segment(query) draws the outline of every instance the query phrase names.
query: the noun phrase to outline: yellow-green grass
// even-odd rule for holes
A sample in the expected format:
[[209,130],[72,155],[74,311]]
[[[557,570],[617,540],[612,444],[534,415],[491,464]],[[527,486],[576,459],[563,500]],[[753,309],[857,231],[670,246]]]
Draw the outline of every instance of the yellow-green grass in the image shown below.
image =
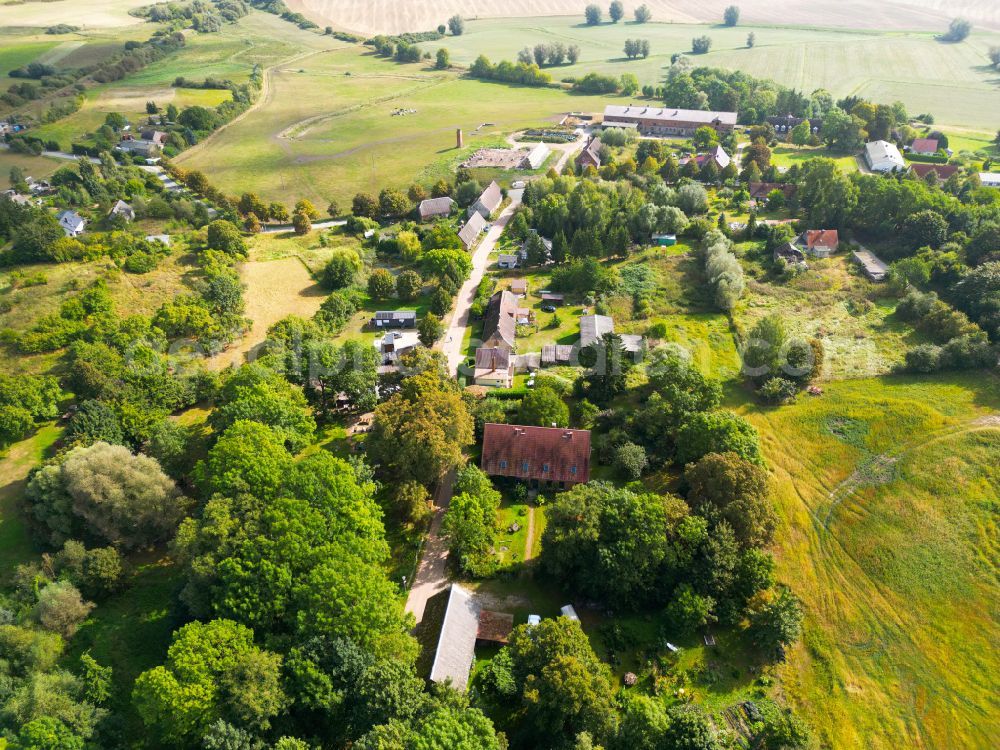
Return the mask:
[[143,23],[142,19],[127,14],[130,9],[149,4],[144,0],[87,0],[87,2],[76,2],[72,0],[56,0],[44,2],[3,3],[1,21],[3,26],[16,27],[46,27],[58,24],[74,25],[83,28],[98,28],[128,26]]
[[[743,24],[735,28],[669,23],[583,25],[579,16],[469,21],[464,35],[423,44],[426,50],[447,46],[455,63],[469,65],[481,52],[494,60],[514,59],[519,49],[541,43],[577,44],[582,51],[578,64],[548,69],[556,80],[593,71],[611,74],[634,73],[642,85],[659,84],[674,52],[690,53],[691,38],[706,34],[714,40],[710,54],[691,56],[694,64],[740,70],[808,92],[825,87],[837,97],[855,94],[881,102],[903,101],[911,112],[932,112],[939,122],[968,127],[992,128],[1000,118],[1000,106],[995,77],[984,63],[987,50],[1000,39],[995,32],[976,32],[963,44],[941,44],[930,33],[884,32],[842,29],[759,27]],[[648,59],[628,61],[622,51],[627,38],[649,39],[653,53]],[[751,50],[745,47],[749,32],[756,34],[756,44]]]
[[903,360],[906,350],[926,340],[894,315],[896,300],[882,297],[873,303],[865,299],[871,288],[857,273],[856,269],[845,255],[824,260],[809,259],[810,269],[788,283],[749,280],[747,293],[733,312],[734,323],[742,335],[746,335],[761,318],[775,314],[780,317],[790,335],[820,339],[825,349],[823,380],[868,377],[887,373]]
[[835,159],[840,169],[846,172],[855,172],[859,170],[858,156],[851,154],[844,154],[831,151],[825,148],[798,147],[789,145],[778,145],[772,151],[772,163],[779,167],[790,167],[810,159],[823,157]]
[[31,129],[31,134],[46,141],[53,140],[59,143],[62,150],[69,151],[73,142],[84,139],[103,125],[108,114],[114,112],[122,114],[137,127],[147,122],[146,103],[152,100],[162,108],[172,103],[180,109],[195,105],[213,107],[231,98],[229,90],[212,90],[165,87],[145,88],[118,83],[99,86],[86,91],[82,108],[63,119]]
[[0,582],[8,583],[18,565],[32,561],[39,551],[29,533],[21,505],[23,492],[29,472],[47,458],[50,450],[61,434],[61,428],[53,424],[46,424],[40,426],[27,438],[3,450],[0,454]]
[[224,25],[219,32],[204,34],[188,33],[184,49],[148,66],[124,81],[130,86],[169,86],[179,76],[198,81],[210,77],[241,82],[247,80],[255,64],[267,67],[312,51],[346,46],[333,38],[302,30],[272,14],[255,11],[235,23]]
[[[359,240],[355,237],[340,230],[317,230],[304,235],[297,235],[293,232],[260,234],[252,238],[250,244],[250,258],[255,261],[266,261],[292,257],[299,258],[313,276],[318,276],[332,256],[339,250],[353,250],[363,255],[363,249]],[[320,236],[325,237],[326,245],[321,244]]]
[[0,152],[0,186],[5,191],[9,186],[7,179],[11,168],[15,166],[23,170],[26,176],[30,176],[38,180],[44,179],[48,177],[67,162],[55,159],[30,155],[13,153],[3,148]]
[[[501,508],[498,514],[498,522],[500,530],[495,547],[495,554],[501,567],[511,567],[519,565],[525,561],[527,552],[528,506],[523,503],[505,503]],[[515,523],[519,526],[517,531],[509,531]]]
[[821,397],[802,396],[796,404],[776,409],[746,405],[743,410],[761,433],[764,450],[775,476],[775,498],[781,518],[776,543],[779,579],[790,584],[806,603],[805,635],[781,671],[784,695],[817,729],[824,746],[840,748],[992,747],[999,708],[993,677],[1000,665],[995,645],[1000,634],[993,607],[1000,594],[997,572],[1000,433],[991,425],[1000,403],[1000,388],[994,375],[978,373],[929,377],[893,377],[830,383]]
[[[550,123],[571,109],[603,107],[604,98],[572,96],[556,89],[518,87],[467,79],[454,72],[437,72],[422,63],[401,65],[375,57],[358,46],[316,54],[273,72],[268,97],[256,111],[175,159],[186,168],[203,170],[213,182],[230,193],[251,189],[268,198],[308,197],[321,206],[334,199],[346,206],[355,193],[391,187],[405,188],[416,179],[429,184],[443,177],[453,179],[453,170],[474,148],[515,130]],[[455,128],[463,128],[467,148],[455,149]],[[416,109],[416,113],[393,117],[396,109]]]
[[[0,313],[0,328],[23,332],[30,329],[42,316],[57,313],[61,302],[99,279],[106,280],[118,313],[152,315],[161,304],[186,290],[184,276],[192,270],[193,259],[178,252],[164,259],[154,271],[139,275],[122,272],[108,259],[85,262],[30,265],[20,269],[29,277],[41,273],[46,283],[36,286],[12,285],[10,273],[0,274],[0,300],[10,300],[13,304],[8,312]],[[58,364],[60,352],[31,355],[20,354],[12,347],[6,346],[0,361],[0,372],[38,374],[52,371]]]
[[7,89],[9,85],[19,80],[7,77],[9,72],[36,60],[60,44],[52,38],[44,40],[33,37],[23,40],[18,37],[9,37],[5,35],[0,35],[0,88]]

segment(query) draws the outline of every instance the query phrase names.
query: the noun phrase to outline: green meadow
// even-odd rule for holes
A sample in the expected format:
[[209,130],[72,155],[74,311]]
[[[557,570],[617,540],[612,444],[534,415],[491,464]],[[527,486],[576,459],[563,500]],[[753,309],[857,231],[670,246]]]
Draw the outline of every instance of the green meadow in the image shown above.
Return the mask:
[[999,434],[996,422],[1000,393],[996,376],[971,373],[930,378],[892,377],[826,383],[821,397],[802,396],[796,404],[774,410],[748,406],[742,409],[761,432],[765,452],[775,475],[776,499],[781,518],[776,548],[780,578],[790,584],[806,603],[806,632],[780,673],[785,696],[811,720],[826,747],[896,748],[901,747],[990,747],[1000,706],[993,681],[1000,662],[995,645],[1000,634],[994,605],[1000,595],[998,517],[1000,511]]
[[[421,45],[427,50],[448,47],[454,62],[467,66],[481,53],[494,60],[514,59],[520,49],[542,43],[576,44],[582,50],[578,64],[547,68],[556,81],[594,71],[615,75],[633,72],[642,85],[659,83],[674,53],[690,53],[692,37],[707,35],[714,41],[710,53],[690,57],[694,65],[736,69],[808,92],[825,87],[836,97],[855,95],[886,103],[902,100],[912,113],[932,112],[939,123],[994,131],[1000,119],[1000,89],[995,71],[990,71],[986,55],[990,46],[1000,43],[1000,33],[978,31],[962,44],[941,44],[930,33],[742,25],[734,27],[653,22],[641,25],[630,22],[587,27],[580,17],[564,17],[470,20],[463,35]],[[630,38],[648,39],[652,51],[648,59],[628,60],[623,54],[624,41]],[[746,39],[751,31],[757,36],[754,48],[746,49]]]

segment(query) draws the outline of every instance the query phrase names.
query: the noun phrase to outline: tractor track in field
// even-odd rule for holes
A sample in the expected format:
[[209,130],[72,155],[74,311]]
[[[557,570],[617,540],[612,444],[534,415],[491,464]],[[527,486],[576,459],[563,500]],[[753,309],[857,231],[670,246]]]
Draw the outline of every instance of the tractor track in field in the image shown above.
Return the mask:
[[890,470],[903,458],[910,453],[946,439],[991,429],[1000,429],[1000,414],[990,414],[937,430],[913,443],[909,443],[862,461],[852,474],[842,481],[829,492],[827,498],[832,503],[821,523],[824,529],[829,532],[830,521],[841,503],[861,487],[885,483],[891,481],[891,477],[878,477],[877,472]]

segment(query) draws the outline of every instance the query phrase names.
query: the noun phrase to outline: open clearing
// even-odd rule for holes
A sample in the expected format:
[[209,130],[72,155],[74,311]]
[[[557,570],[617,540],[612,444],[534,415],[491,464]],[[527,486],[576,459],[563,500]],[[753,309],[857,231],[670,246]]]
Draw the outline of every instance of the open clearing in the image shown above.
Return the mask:
[[[743,408],[761,432],[765,452],[776,476],[776,500],[782,518],[777,541],[778,574],[806,601],[806,633],[781,672],[785,695],[807,715],[828,747],[895,748],[899,747],[992,748],[1000,707],[993,682],[1000,663],[996,645],[1000,632],[993,605],[1000,598],[998,516],[1000,509],[1000,433],[987,417],[1000,408],[1000,390],[995,376],[973,373],[965,375],[871,379],[828,384],[821,398],[802,396],[796,404],[779,409]],[[852,490],[837,490],[853,474]]]
[[[967,17],[981,25],[1000,30],[1000,7],[992,0],[820,0],[808,4],[792,0],[743,0],[739,4],[744,22],[881,29],[886,28],[909,28],[940,31],[955,16]],[[288,0],[286,4],[323,26],[329,24],[366,33],[394,33],[432,29],[457,12],[466,18],[527,17],[570,15],[582,21],[584,4],[574,0],[514,0],[500,4],[482,0],[444,0],[440,2],[425,0],[393,0],[389,2],[374,2],[370,0]],[[718,22],[730,0],[643,0],[653,11],[655,20],[677,23]],[[640,2],[626,4],[627,17],[631,19],[631,10]]]
[[238,365],[243,362],[244,356],[264,340],[268,329],[278,321],[290,315],[297,315],[310,319],[319,309],[327,294],[312,278],[302,261],[295,257],[265,261],[250,261],[241,265],[240,272],[241,278],[246,286],[246,315],[252,322],[252,327],[239,342],[210,360],[210,367],[220,369],[232,364]]
[[[469,22],[464,35],[421,45],[431,52],[444,45],[451,51],[453,62],[467,66],[481,53],[493,60],[514,59],[519,49],[541,43],[577,44],[582,51],[578,64],[547,68],[555,80],[596,71],[608,74],[634,73],[642,85],[659,83],[673,53],[689,52],[692,37],[708,34],[714,42],[710,53],[691,57],[696,65],[739,70],[807,92],[826,87],[836,98],[854,94],[879,102],[903,101],[912,113],[933,112],[938,123],[995,131],[1000,118],[1000,74],[988,67],[987,53],[990,46],[1000,44],[1000,33],[979,31],[962,44],[941,44],[928,33],[741,26],[733,28],[655,22],[639,26],[633,23],[587,27],[574,17],[501,19]],[[637,37],[650,40],[652,53],[648,59],[630,61],[623,55],[624,40]],[[746,37],[751,30],[757,35],[754,48],[746,49]]]

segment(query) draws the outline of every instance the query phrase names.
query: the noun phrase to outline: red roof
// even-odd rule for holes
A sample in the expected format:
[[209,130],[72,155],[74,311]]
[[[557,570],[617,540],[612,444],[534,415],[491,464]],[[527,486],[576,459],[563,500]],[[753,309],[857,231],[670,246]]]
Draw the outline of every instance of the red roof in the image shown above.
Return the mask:
[[939,143],[937,139],[927,138],[919,138],[914,140],[911,146],[911,152],[919,154],[937,154]]
[[839,243],[839,236],[837,230],[807,230],[805,234],[805,243],[808,248],[819,247],[828,248],[836,250]]
[[571,484],[586,483],[589,479],[591,440],[590,431],[558,428],[487,423],[484,428],[481,468],[490,476],[505,476]]
[[940,180],[946,180],[959,170],[959,166],[950,164],[934,164],[912,163],[910,165],[911,171],[921,179],[925,178],[928,173],[935,172]]

